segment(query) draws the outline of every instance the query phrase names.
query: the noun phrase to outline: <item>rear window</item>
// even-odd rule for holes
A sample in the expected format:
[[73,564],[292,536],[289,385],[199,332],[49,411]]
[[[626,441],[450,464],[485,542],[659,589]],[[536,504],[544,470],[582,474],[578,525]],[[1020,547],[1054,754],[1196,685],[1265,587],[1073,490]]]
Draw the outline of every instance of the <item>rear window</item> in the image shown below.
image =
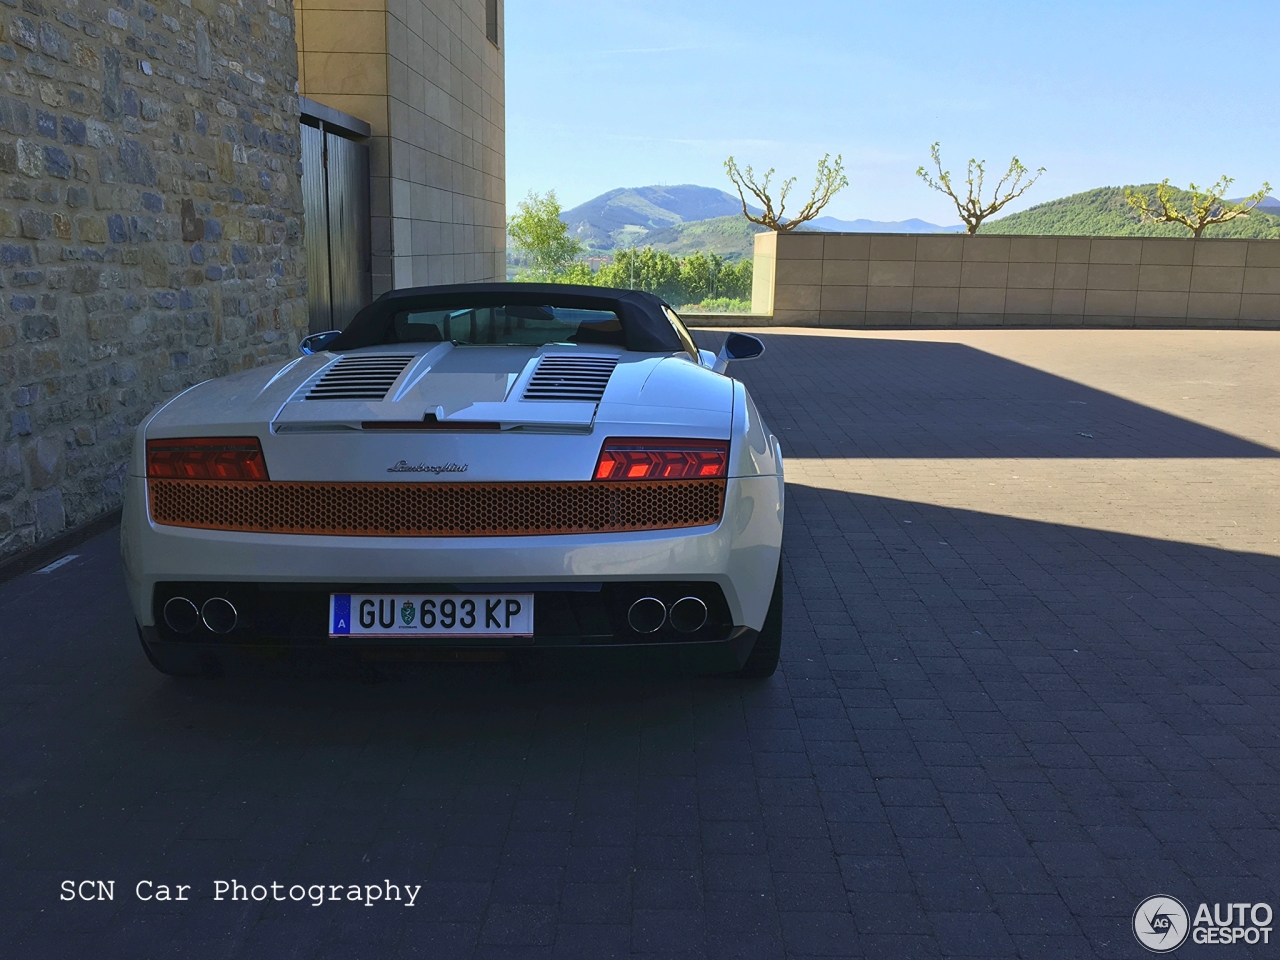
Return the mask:
[[612,311],[529,305],[500,305],[438,310],[407,310],[394,315],[385,343],[451,342],[458,344],[477,345],[485,344],[538,346],[555,343],[600,344],[626,346],[625,332],[619,316]]

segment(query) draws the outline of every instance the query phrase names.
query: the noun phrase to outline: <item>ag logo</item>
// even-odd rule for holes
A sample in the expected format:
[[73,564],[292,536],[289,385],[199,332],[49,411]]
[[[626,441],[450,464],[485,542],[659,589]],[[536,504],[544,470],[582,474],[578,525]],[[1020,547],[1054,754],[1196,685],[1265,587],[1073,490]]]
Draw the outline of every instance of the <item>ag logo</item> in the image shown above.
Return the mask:
[[401,619],[406,626],[412,626],[414,622],[416,614],[416,609],[413,603],[409,602],[405,602],[402,606],[400,612]]
[[1139,943],[1148,950],[1157,953],[1167,953],[1178,949],[1188,937],[1190,917],[1185,907],[1177,898],[1161,895],[1147,898],[1139,904],[1133,916],[1133,931]]

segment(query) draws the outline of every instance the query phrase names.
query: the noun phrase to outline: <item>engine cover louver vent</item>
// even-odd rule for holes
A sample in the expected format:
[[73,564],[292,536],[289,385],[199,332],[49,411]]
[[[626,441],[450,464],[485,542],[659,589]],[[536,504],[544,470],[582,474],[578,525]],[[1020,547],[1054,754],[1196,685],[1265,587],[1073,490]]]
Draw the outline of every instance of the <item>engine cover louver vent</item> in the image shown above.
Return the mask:
[[403,371],[413,359],[413,355],[380,355],[372,355],[343,357],[325,373],[307,394],[306,400],[382,400]]
[[541,358],[522,395],[522,400],[598,402],[602,397],[611,376],[618,362],[615,358],[546,355]]

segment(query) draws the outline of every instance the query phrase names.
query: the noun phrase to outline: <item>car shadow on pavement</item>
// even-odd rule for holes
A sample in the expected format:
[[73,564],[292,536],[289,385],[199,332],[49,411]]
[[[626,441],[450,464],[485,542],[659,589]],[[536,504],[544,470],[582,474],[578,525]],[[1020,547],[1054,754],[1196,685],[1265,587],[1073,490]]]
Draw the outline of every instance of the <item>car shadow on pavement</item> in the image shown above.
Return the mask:
[[[1111,956],[1132,954],[1130,917],[1141,898],[1161,892],[1189,903],[1280,901],[1280,558],[793,485],[787,527],[783,667],[771,681],[747,683],[678,675],[554,672],[520,683],[502,665],[447,665],[384,682],[239,679],[176,682],[152,672],[138,649],[110,534],[89,543],[77,565],[0,585],[0,784],[1,956],[181,954],[347,956],[360,947],[381,956],[740,955]],[[213,881],[424,884],[415,911],[211,900]],[[71,878],[115,878],[124,892],[113,905],[58,902],[59,882]],[[197,884],[200,899],[160,908],[131,896],[139,879]]]
[[[766,422],[782,440],[784,455],[801,457],[925,458],[936,457],[1127,458],[1168,457],[1280,457],[1277,450],[960,343],[790,334],[765,337],[768,353],[764,362],[735,364],[730,371],[748,385]],[[697,333],[706,349],[718,349],[724,334],[704,330]]]

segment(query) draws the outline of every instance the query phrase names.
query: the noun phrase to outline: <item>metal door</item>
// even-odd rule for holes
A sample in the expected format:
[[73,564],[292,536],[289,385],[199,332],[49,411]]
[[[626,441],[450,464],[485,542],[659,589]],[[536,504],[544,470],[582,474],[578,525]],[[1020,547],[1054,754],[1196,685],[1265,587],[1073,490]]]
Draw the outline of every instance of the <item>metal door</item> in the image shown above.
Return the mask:
[[359,309],[372,300],[369,148],[364,144],[337,135],[323,127],[303,124],[301,130],[303,175],[304,229],[307,262],[309,331],[313,333],[345,327]]
[[371,300],[371,247],[369,151],[367,146],[326,131],[325,144],[327,164],[328,214],[329,235],[328,240],[332,319],[331,329],[345,327],[359,309]]
[[302,182],[304,214],[304,238],[308,285],[309,332],[314,333],[333,329],[331,299],[329,261],[329,239],[326,179],[324,165],[324,133],[318,128],[301,124]]

